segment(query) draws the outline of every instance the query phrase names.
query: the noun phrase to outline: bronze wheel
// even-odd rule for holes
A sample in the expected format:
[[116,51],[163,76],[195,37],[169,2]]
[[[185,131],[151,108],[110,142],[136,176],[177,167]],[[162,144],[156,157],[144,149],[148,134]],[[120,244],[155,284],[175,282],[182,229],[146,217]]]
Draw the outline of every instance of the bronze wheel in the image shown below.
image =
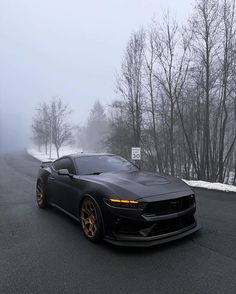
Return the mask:
[[97,205],[93,199],[89,197],[86,197],[83,202],[81,208],[80,214],[80,218],[82,226],[83,231],[86,238],[92,241],[97,241],[100,239],[101,235],[101,227],[102,229],[101,223],[101,219],[99,211]]
[[36,186],[36,197],[37,203],[40,208],[45,208],[47,205],[44,189],[43,185],[41,181],[39,181]]

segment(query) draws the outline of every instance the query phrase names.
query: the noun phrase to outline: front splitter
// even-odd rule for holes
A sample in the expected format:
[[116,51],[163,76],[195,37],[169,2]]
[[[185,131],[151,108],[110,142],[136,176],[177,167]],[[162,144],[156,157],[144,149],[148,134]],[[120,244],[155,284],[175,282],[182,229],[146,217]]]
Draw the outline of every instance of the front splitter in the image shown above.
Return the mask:
[[194,226],[189,227],[173,232],[161,235],[149,237],[136,237],[130,236],[124,237],[121,239],[112,239],[108,237],[105,237],[104,240],[112,244],[117,246],[132,247],[150,247],[161,244],[166,243],[167,243],[180,239],[192,234],[199,230],[201,228],[200,224],[196,222]]

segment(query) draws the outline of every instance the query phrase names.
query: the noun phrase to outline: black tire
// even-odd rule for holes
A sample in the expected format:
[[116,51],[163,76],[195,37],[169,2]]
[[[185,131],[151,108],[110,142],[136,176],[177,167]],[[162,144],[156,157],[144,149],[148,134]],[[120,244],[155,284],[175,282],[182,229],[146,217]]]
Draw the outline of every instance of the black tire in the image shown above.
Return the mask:
[[88,240],[92,242],[97,243],[102,240],[103,234],[103,225],[101,213],[99,206],[93,198],[89,196],[86,196],[83,200],[80,209],[80,220],[82,227],[83,232],[85,236]]
[[36,200],[39,207],[39,208],[44,209],[48,207],[47,197],[46,193],[45,188],[42,182],[39,180],[36,185]]

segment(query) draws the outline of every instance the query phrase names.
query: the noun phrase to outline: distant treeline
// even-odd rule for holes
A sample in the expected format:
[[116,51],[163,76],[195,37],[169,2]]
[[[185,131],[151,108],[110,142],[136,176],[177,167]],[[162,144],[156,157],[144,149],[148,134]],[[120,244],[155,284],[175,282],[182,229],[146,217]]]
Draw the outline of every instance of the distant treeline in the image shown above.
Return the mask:
[[[106,109],[98,102],[93,106],[86,126],[74,128],[67,124],[65,119],[69,112],[67,106],[56,100],[49,105],[41,105],[40,117],[44,116],[46,123],[45,127],[39,123],[36,116],[33,124],[34,134],[40,134],[35,131],[38,124],[41,129],[47,127],[47,133],[45,141],[45,147],[51,139],[59,151],[60,145],[72,140],[86,151],[109,151],[123,156],[130,159],[131,153],[131,147],[142,147],[142,168],[163,172],[189,179],[197,179],[223,182],[230,172],[236,174],[236,41],[235,0],[197,0],[191,18],[183,25],[179,24],[167,14],[158,22],[153,20],[149,27],[143,28],[132,34],[126,48],[116,86],[117,98]],[[34,140],[42,142],[44,137],[35,135]],[[58,135],[57,129],[64,130],[63,137]],[[235,175],[233,180],[235,185]]]

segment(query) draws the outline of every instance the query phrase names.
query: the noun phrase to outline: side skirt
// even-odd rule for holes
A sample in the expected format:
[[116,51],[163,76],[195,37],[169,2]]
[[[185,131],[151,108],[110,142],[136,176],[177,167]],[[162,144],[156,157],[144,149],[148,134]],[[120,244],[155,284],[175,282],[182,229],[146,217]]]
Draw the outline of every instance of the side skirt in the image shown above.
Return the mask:
[[72,218],[80,223],[80,222],[79,218],[76,217],[67,211],[62,208],[56,204],[49,202],[50,205],[56,208]]

